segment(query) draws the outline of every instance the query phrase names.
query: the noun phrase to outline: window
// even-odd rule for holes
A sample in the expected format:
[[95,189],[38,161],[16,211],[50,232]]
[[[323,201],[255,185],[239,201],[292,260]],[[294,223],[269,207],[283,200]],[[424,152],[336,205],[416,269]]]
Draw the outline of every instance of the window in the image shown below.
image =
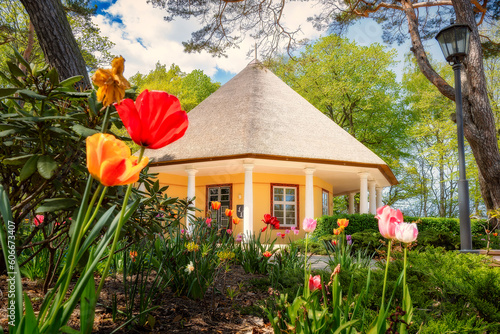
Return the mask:
[[323,189],[322,192],[322,215],[329,215],[329,193],[328,191]]
[[298,214],[298,185],[278,185],[272,184],[272,215],[276,217],[280,222],[280,226],[284,227],[288,227],[297,226]]

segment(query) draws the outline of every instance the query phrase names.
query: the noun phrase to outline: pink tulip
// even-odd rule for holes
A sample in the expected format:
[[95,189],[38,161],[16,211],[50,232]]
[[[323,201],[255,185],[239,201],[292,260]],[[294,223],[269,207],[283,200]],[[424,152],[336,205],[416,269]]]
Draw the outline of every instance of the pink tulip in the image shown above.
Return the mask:
[[211,227],[212,218],[211,220],[211,218],[207,218],[206,221],[207,226],[210,227]]
[[410,223],[402,223],[397,225],[395,229],[395,233],[396,239],[404,243],[408,243],[412,242],[416,240],[418,235],[418,229],[416,224],[414,223],[408,224]]
[[309,282],[309,290],[312,291],[316,290],[317,289],[321,290],[322,288],[320,275],[317,275],[313,277],[314,276],[310,275]]
[[387,205],[377,209],[377,214],[375,217],[378,221],[379,230],[383,237],[388,239],[392,239],[396,238],[395,230],[397,225],[403,223],[403,216],[400,210],[396,210],[391,208]]
[[227,234],[231,235],[232,234],[232,230],[230,229],[228,229],[226,230]]
[[303,222],[303,230],[306,232],[312,232],[316,229],[317,221],[312,218],[305,218]]

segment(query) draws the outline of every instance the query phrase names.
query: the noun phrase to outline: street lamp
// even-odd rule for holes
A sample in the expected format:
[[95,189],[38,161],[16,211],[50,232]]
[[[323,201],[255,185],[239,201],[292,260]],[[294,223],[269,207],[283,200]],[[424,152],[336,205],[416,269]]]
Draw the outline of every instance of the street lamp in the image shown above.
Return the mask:
[[459,208],[460,231],[461,251],[472,251],[472,243],[469,204],[469,194],[468,181],[466,178],[464,144],[461,81],[460,73],[462,66],[462,62],[469,52],[469,39],[471,30],[469,26],[465,24],[453,24],[453,21],[451,25],[441,30],[436,36],[436,38],[447,61],[453,66],[455,82],[456,119],[458,138],[459,172],[458,190]]

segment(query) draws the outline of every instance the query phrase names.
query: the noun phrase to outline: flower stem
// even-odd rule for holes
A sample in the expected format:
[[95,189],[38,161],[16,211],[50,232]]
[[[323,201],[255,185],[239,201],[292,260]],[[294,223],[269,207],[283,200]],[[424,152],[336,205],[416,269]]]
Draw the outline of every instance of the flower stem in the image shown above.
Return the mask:
[[[96,292],[96,299],[98,299],[101,291],[104,285],[105,280],[108,274],[109,269],[117,244],[120,234],[122,228],[124,223],[124,217],[128,202],[131,192],[132,188],[132,184],[129,184],[127,188],[123,202],[122,209],[120,214],[120,218],[115,233],[112,245],[110,251],[101,279],[100,283]],[[145,148],[141,146],[138,159],[138,164],[140,162],[143,156]]]
[[109,122],[110,107],[109,104],[106,108],[106,109],[102,126],[102,133],[106,133],[107,131],[108,122]]
[[385,297],[386,287],[388,272],[389,264],[390,260],[390,256],[392,244],[392,239],[390,239],[388,243],[387,257],[386,260],[386,266],[384,278],[383,288],[382,297],[381,308],[383,308],[385,303]]
[[307,261],[307,254],[308,238],[308,234],[306,231],[305,238],[306,238],[305,242],[304,261],[304,279],[305,277],[304,284],[304,295],[308,297],[308,293],[305,292],[309,290],[305,290],[308,289],[308,284],[307,286],[308,281],[308,277],[307,276],[308,272]]

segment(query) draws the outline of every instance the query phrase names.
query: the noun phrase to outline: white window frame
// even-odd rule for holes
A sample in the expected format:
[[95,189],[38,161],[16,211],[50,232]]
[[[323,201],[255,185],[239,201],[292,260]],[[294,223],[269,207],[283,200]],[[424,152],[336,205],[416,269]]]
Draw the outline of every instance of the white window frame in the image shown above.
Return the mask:
[[[283,204],[283,216],[286,221],[286,205],[294,205],[295,209],[295,215],[294,220],[296,221],[292,224],[288,224],[280,219],[280,228],[298,227],[298,186],[292,185],[274,185],[273,183],[272,188],[272,215],[275,216],[274,209],[275,204]],[[276,188],[283,189],[283,201],[274,201],[274,192]],[[286,189],[294,189],[294,201],[286,201]]]

